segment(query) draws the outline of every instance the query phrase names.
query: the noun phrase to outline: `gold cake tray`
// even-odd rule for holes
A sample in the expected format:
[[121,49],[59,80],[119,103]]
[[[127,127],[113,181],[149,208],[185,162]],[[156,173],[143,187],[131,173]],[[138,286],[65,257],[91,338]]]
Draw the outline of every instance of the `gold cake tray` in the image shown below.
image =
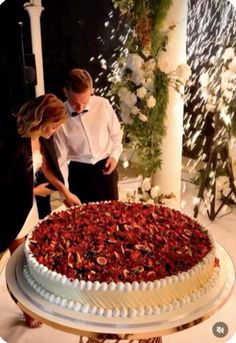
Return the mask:
[[213,314],[224,304],[231,294],[234,285],[235,277],[235,269],[232,259],[226,251],[220,244],[216,243],[216,254],[220,261],[220,270],[219,279],[216,283],[206,294],[196,301],[190,304],[183,305],[182,307],[170,312],[164,312],[160,314],[147,316],[140,316],[133,318],[109,318],[102,316],[77,312],[71,310],[49,302],[34,291],[29,285],[24,276],[23,270],[24,262],[23,246],[19,247],[12,256],[9,261],[6,268],[6,274],[7,286],[10,293],[16,301],[21,309],[33,317],[55,328],[82,336],[101,338],[132,339],[144,339],[161,336],[185,329],[199,323],[208,318]]

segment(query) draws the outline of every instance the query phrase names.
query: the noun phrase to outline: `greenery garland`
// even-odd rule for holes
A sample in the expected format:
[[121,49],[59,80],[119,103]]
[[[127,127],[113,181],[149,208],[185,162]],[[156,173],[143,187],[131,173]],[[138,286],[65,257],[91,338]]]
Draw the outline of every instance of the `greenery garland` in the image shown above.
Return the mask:
[[164,122],[166,113],[166,109],[168,101],[168,80],[166,76],[163,72],[159,71],[155,76],[155,95],[158,100],[155,107],[149,111],[148,115],[149,119],[145,124],[137,118],[138,117],[134,118],[134,123],[125,125],[125,133],[126,141],[130,142],[125,144],[127,147],[134,148],[137,153],[139,157],[139,163],[143,172],[143,176],[150,176],[156,169],[161,167],[161,147],[162,139],[166,132]]
[[[138,63],[135,70],[128,66],[124,69],[125,58],[123,55],[117,62],[120,67],[122,75],[119,80],[113,79],[110,92],[115,98],[117,106],[121,113],[127,111],[127,106],[128,100],[126,99],[126,104],[122,104],[120,92],[123,88],[123,98],[129,96],[129,101],[134,102],[134,98],[142,85],[132,79],[132,74],[140,72],[140,68],[145,73],[144,78],[147,85],[151,81],[151,85],[144,86],[148,89],[146,95],[137,99],[134,108],[138,108],[140,114],[132,113],[124,120],[124,145],[132,149],[138,154],[143,176],[151,176],[161,165],[161,148],[162,140],[165,134],[165,124],[166,110],[168,102],[168,75],[159,69],[157,64],[158,54],[165,49],[167,42],[168,32],[163,29],[163,24],[173,0],[112,0],[115,8],[119,9],[121,14],[126,17],[132,32],[125,45],[132,57],[134,62]],[[155,68],[149,67],[155,62]],[[143,65],[139,68],[141,59]]]

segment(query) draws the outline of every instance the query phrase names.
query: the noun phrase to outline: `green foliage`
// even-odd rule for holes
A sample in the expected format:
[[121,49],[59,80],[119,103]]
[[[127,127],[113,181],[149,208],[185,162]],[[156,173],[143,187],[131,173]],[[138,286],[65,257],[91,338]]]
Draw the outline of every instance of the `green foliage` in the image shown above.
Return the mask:
[[[158,53],[162,50],[164,50],[167,43],[167,35],[162,29],[167,13],[172,3],[172,0],[129,0],[128,2],[121,0],[113,0],[114,6],[120,10],[121,15],[126,16],[128,23],[132,30],[132,34],[127,41],[125,46],[130,53],[138,54],[143,60],[143,64],[144,80],[151,79],[152,86],[147,88],[147,95],[144,97],[137,97],[137,101],[135,105],[139,109],[141,116],[144,115],[147,119],[131,113],[130,120],[124,121],[123,125],[124,131],[124,145],[136,151],[142,170],[143,176],[149,176],[161,167],[161,148],[162,140],[165,134],[165,124],[166,110],[168,102],[168,76],[159,69],[157,65]],[[139,87],[146,87],[145,83],[138,85],[132,78],[132,70],[126,67],[121,76],[120,80],[115,80],[111,86],[110,94],[114,95],[120,114],[122,111],[122,101],[118,94],[120,89],[124,88],[132,94],[137,96],[137,91]],[[148,97],[154,97],[156,102],[154,106],[147,105]],[[121,57],[118,63],[122,69],[124,62]],[[155,68],[149,66],[148,63],[152,64],[154,60],[156,64]]]
[[162,49],[165,45],[165,43],[163,47],[163,42],[165,42],[165,37],[161,31],[162,26],[165,19],[168,11],[172,3],[172,0],[161,0],[157,1],[155,0],[151,0],[150,3],[150,7],[152,6],[153,10],[152,13],[153,17],[153,21],[152,42],[152,51],[153,55],[156,55],[160,49]]
[[148,1],[142,0],[134,0],[134,4],[133,8],[134,12],[134,19],[135,17],[137,22],[143,15],[146,11],[147,7],[149,10],[149,6]]
[[165,133],[165,123],[166,109],[168,101],[168,79],[166,74],[158,70],[155,76],[154,89],[154,95],[158,100],[156,106],[148,111],[146,114],[149,119],[145,122],[140,121],[138,117],[134,117],[134,120],[132,124],[128,124],[124,126],[124,135],[126,139],[126,147],[133,149],[138,154],[144,177],[152,174],[156,169],[161,167],[161,149],[162,139]]

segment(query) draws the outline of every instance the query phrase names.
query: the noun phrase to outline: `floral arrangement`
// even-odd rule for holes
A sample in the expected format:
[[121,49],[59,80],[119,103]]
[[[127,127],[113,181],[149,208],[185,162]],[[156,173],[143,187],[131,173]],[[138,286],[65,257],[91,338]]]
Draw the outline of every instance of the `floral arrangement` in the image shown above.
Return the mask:
[[173,193],[167,194],[160,193],[159,186],[157,185],[152,186],[151,180],[152,179],[147,177],[142,180],[142,181],[140,185],[136,191],[131,192],[127,192],[126,195],[125,201],[134,202],[142,202],[150,204],[155,204],[170,205],[175,196]]
[[[122,121],[123,121],[125,146],[136,152],[139,159],[139,163],[143,176],[151,176],[161,165],[161,145],[163,137],[165,134],[165,119],[168,100],[168,86],[171,85],[177,90],[181,92],[183,86],[191,73],[190,68],[186,65],[179,65],[175,71],[171,71],[169,65],[167,57],[163,53],[167,44],[169,34],[174,30],[175,26],[174,24],[167,27],[164,26],[164,20],[172,2],[171,0],[151,0],[147,1],[143,0],[113,0],[114,7],[120,10],[120,12],[129,21],[130,29],[125,45],[124,49],[114,68],[114,70],[110,79],[111,83],[110,95],[114,96]],[[127,159],[125,159],[126,166],[127,168]]]

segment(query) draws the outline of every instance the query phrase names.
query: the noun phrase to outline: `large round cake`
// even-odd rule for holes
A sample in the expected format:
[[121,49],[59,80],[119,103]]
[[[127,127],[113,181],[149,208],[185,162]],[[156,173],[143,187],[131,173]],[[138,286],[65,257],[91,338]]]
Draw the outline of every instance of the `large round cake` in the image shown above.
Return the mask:
[[215,252],[214,242],[209,232],[196,221],[178,211],[163,206],[140,203],[127,203],[116,201],[93,203],[54,213],[38,224],[27,237],[24,250],[26,259],[24,270],[25,277],[37,293],[54,303],[76,311],[98,315],[120,317],[130,317],[155,314],[165,311],[170,311],[191,302],[195,301],[209,290],[216,282],[219,270]]

